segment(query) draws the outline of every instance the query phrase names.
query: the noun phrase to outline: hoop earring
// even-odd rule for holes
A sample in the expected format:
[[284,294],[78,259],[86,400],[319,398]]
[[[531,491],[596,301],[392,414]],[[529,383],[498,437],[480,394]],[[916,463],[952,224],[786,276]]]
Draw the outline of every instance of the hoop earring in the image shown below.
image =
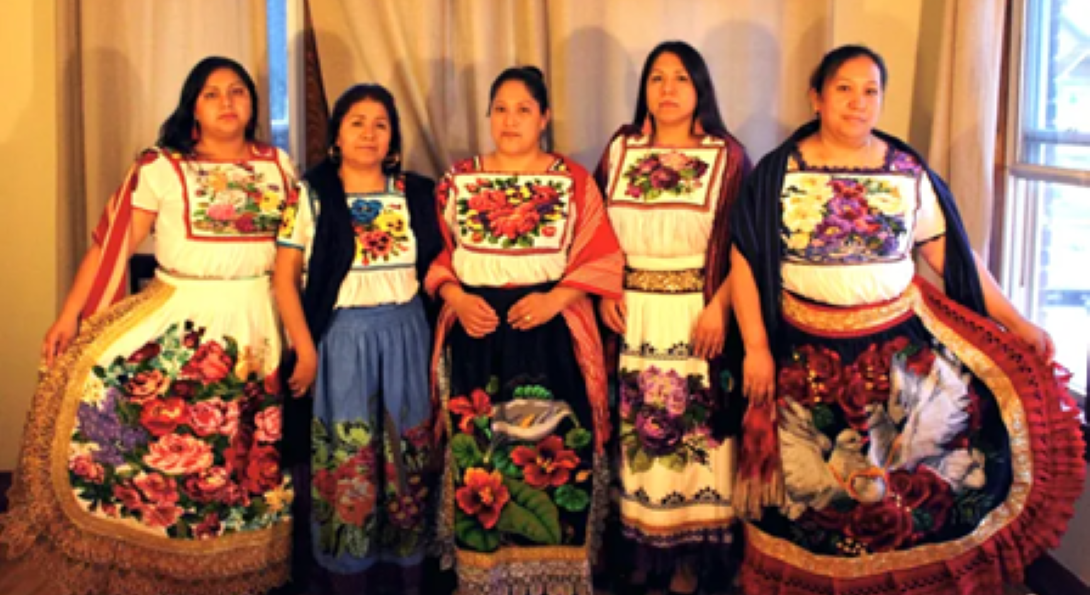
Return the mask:
[[341,151],[339,146],[333,145],[328,148],[327,153],[331,161],[335,163],[340,163],[342,156]]

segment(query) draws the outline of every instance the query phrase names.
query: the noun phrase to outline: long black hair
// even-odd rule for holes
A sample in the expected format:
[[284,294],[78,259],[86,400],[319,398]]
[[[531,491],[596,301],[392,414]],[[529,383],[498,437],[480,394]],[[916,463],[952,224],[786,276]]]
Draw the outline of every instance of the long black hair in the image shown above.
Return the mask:
[[662,53],[669,53],[678,57],[688,73],[697,94],[697,103],[694,112],[692,131],[698,121],[706,134],[725,138],[729,133],[720,113],[712,80],[707,65],[698,51],[685,42],[675,40],[661,43],[648,55],[642,71],[633,125],[639,129],[649,116],[654,127],[654,117],[650,115],[646,97],[647,87],[654,63]]
[[858,57],[867,57],[879,68],[881,87],[884,91],[887,85],[888,75],[886,64],[880,54],[865,46],[859,45],[843,45],[827,53],[813,72],[810,79],[810,89],[816,92],[820,95],[823,91],[824,85],[829,78],[833,77],[844,63]]
[[543,114],[549,110],[549,103],[547,87],[545,83],[543,72],[535,66],[529,65],[513,67],[504,70],[493,82],[490,89],[488,111],[491,112],[492,103],[500,87],[508,81],[517,81],[523,83],[532,97],[534,98]]
[[178,104],[174,111],[164,122],[160,128],[159,137],[156,144],[161,147],[178,151],[184,154],[192,154],[196,143],[193,133],[195,124],[194,110],[199,97],[209,77],[216,71],[222,69],[230,69],[242,80],[250,95],[252,106],[251,116],[245,130],[245,139],[251,142],[255,140],[259,118],[259,98],[254,80],[242,65],[231,59],[218,56],[211,56],[200,61],[190,72],[183,85]]
[[[401,155],[402,141],[398,110],[393,96],[384,86],[377,84],[358,84],[348,89],[338,98],[333,107],[327,131],[327,149],[334,160],[339,162],[339,152],[336,148],[336,143],[343,120],[354,105],[365,100],[375,101],[383,105],[387,113],[391,127],[391,138],[387,154],[382,160],[382,171],[388,175],[394,175],[401,172]],[[396,159],[389,159],[394,155]]]

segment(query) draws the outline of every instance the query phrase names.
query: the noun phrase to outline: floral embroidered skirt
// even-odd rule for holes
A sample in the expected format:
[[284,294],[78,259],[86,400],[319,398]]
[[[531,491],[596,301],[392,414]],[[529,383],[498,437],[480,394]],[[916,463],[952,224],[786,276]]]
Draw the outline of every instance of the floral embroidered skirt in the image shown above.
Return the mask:
[[300,492],[305,482],[310,489],[296,513],[309,509],[309,548],[314,558],[306,585],[308,593],[411,593],[420,591],[430,487],[425,470],[430,454],[432,419],[427,367],[430,331],[418,297],[407,304],[337,310],[319,346],[319,366],[314,395],[309,476],[297,482]]
[[32,404],[12,495],[12,510],[0,520],[0,543],[11,557],[29,556],[57,581],[58,592],[121,595],[189,595],[261,593],[287,580],[292,489],[279,465],[281,414],[276,368],[281,350],[266,277],[240,280],[177,279],[160,272],[146,290],[83,322],[80,335],[42,379]]
[[[730,502],[734,463],[734,442],[718,430],[717,419],[722,417],[724,406],[712,396],[708,362],[692,355],[692,330],[705,304],[702,290],[674,293],[629,285],[626,289],[627,327],[621,350],[618,376],[619,394],[620,481],[622,489],[620,507],[622,530],[626,538],[636,546],[635,552],[641,568],[667,571],[677,555],[710,554],[731,542],[731,529],[735,516]],[[720,379],[729,383],[729,374]]]
[[778,442],[783,469],[785,500],[779,510],[766,510],[762,520],[747,527],[743,583],[747,593],[810,594],[905,593],[915,595],[991,595],[1002,592],[1004,581],[1021,581],[1023,568],[1045,549],[1057,545],[1080,492],[1084,472],[1081,438],[1070,398],[1050,367],[993,323],[965,309],[920,279],[899,298],[879,305],[851,308],[818,306],[784,294],[787,349],[778,365]]
[[[591,593],[589,560],[600,520],[606,480],[604,462],[595,453],[595,432],[586,384],[575,356],[572,333],[561,315],[529,331],[514,330],[504,321],[494,332],[480,339],[470,338],[458,323],[451,328],[446,345],[451,353],[449,396],[446,400],[449,445],[440,530],[453,542],[460,592],[481,595],[559,593],[568,594]],[[548,286],[513,289],[466,289],[485,298],[503,322],[510,307],[533,291],[548,291]]]

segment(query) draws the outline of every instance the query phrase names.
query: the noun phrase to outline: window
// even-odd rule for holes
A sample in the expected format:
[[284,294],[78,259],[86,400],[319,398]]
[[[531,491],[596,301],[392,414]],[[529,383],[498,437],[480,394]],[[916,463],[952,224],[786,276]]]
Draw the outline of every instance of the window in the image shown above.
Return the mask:
[[1057,347],[1057,360],[1073,372],[1072,389],[1086,395],[1090,339],[1090,3],[1085,0],[1022,0],[1015,3],[1015,33],[1012,48],[1012,99],[1007,191],[1004,218],[1001,282],[1022,312],[1049,331]]
[[288,63],[287,0],[266,0],[267,12],[267,24],[270,120],[271,124],[270,141],[285,151],[290,151],[289,122]]

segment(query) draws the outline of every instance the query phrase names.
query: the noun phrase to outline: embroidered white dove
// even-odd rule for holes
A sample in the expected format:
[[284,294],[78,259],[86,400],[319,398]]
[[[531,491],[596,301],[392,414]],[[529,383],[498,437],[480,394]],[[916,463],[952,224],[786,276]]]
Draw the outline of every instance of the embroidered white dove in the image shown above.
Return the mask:
[[[913,470],[922,463],[936,470],[947,455],[946,445],[966,430],[969,419],[967,411],[970,401],[966,379],[959,372],[957,364],[937,351],[928,375],[918,375],[908,369],[905,356],[894,356],[890,375],[891,389],[888,412],[880,407],[874,408],[869,419],[870,457],[872,463],[888,470],[903,468]],[[907,419],[902,433],[896,432],[896,424]]]

